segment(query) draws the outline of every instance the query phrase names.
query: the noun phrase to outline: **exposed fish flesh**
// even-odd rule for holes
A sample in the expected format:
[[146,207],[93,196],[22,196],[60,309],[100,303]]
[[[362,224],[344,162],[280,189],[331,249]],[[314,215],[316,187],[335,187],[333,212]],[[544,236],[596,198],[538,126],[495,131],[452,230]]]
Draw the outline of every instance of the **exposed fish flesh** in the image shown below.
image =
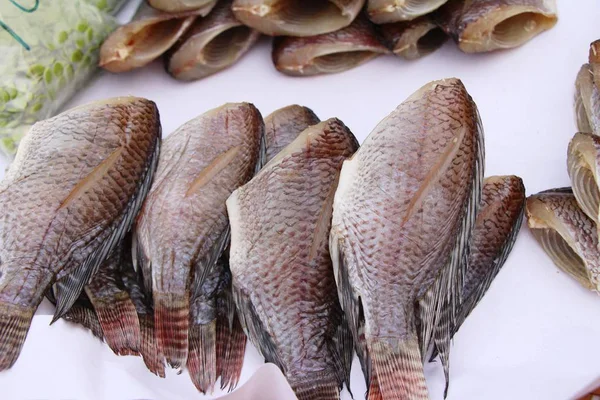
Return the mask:
[[592,133],[596,135],[600,135],[600,88],[594,82],[594,76],[591,64],[584,64],[581,68],[577,76],[576,81],[575,105],[577,125],[580,132]]
[[369,17],[374,23],[383,24],[412,20],[416,18],[433,12],[449,0],[368,0],[367,5],[367,10]]
[[574,136],[569,145],[568,152],[568,172],[571,179],[573,193],[578,202],[580,207],[585,214],[597,224],[600,220],[599,218],[600,210],[600,193],[598,183],[600,180],[600,137],[594,135],[589,133],[579,133]]
[[332,32],[348,26],[357,16],[365,4],[365,0],[234,0],[233,11],[238,19],[248,26],[262,33],[273,36],[312,36]]
[[291,105],[274,111],[264,119],[265,125],[266,155],[266,161],[269,161],[288,145],[297,138],[300,133],[310,126],[318,124],[320,120],[314,112],[307,107],[296,105]]
[[542,32],[551,28],[557,23],[557,10],[555,0],[450,0],[435,13],[438,24],[455,40],[461,50],[468,53],[486,52],[501,49],[505,49],[517,47],[527,42]]
[[231,10],[231,0],[222,0],[206,18],[198,19],[169,53],[167,59],[167,71],[175,78],[181,80],[194,80],[201,79],[231,66],[239,60],[256,42],[261,34],[256,31],[247,27],[237,20]]
[[352,354],[352,339],[338,301],[328,248],[328,241],[333,199],[342,162],[356,151],[358,143],[346,126],[338,119],[331,119],[308,128],[268,163],[252,181],[234,192],[226,202],[231,224],[231,247],[230,260],[235,299],[246,333],[268,362],[275,363],[286,375],[299,400],[320,399],[338,399],[340,389],[344,383],[348,384]]
[[274,39],[272,56],[274,64],[277,70],[288,75],[305,76],[327,73],[338,73],[358,66],[380,55],[389,53],[389,50],[381,42],[380,38],[374,27],[366,18],[358,17],[350,26],[335,32],[309,37],[278,37]]
[[[155,182],[140,214],[135,232],[137,265],[144,273],[144,287],[151,288],[154,306],[156,335],[159,350],[163,353],[168,364],[175,368],[200,361],[188,358],[188,348],[201,339],[208,343],[202,355],[214,361],[215,324],[204,325],[201,332],[190,330],[190,304],[196,300],[190,297],[204,285],[228,242],[229,230],[225,201],[236,188],[250,180],[260,161],[264,127],[261,115],[253,105],[244,103],[226,105],[208,112],[182,126],[164,141],[164,150],[159,165]],[[217,367],[211,363],[205,373],[212,373]],[[207,335],[205,339],[188,336],[196,334]],[[196,352],[192,351],[189,356],[195,356]]]
[[[476,106],[460,81],[455,78],[428,83],[411,96],[375,128],[352,159],[344,162],[335,199],[330,244],[340,299],[354,335],[371,390],[377,390],[385,399],[427,399],[428,395],[423,369],[419,338],[431,337],[446,301],[454,312],[458,308],[468,240],[480,199],[483,164],[483,135]],[[431,312],[421,322],[419,329],[429,333],[418,332],[415,303],[426,294],[430,295]]]
[[143,1],[132,21],[116,29],[104,42],[101,47],[99,64],[102,68],[115,73],[127,71],[147,65],[162,55],[177,42],[180,37],[190,28],[198,16],[203,16],[209,13],[212,7],[203,9],[172,14],[158,11],[149,6]]
[[10,368],[18,357],[34,313],[48,289],[54,284],[53,290],[57,304],[55,319],[62,317],[71,307],[98,268],[129,229],[150,186],[158,154],[160,135],[160,124],[158,110],[153,102],[140,98],[122,97],[89,104],[72,109],[55,117],[35,124],[22,142],[15,159],[0,186],[0,206],[4,216],[0,223],[0,369]]
[[[218,1],[219,0],[148,0],[148,2],[153,8],[164,11],[170,13],[176,13],[180,12],[196,10],[209,10],[213,8]],[[207,13],[206,11],[203,12]]]
[[445,32],[434,23],[428,15],[408,22],[400,22],[382,25],[380,28],[382,34],[393,53],[409,60],[417,59],[433,52],[442,46],[448,38]]
[[575,279],[586,288],[595,291],[599,291],[600,255],[598,248],[598,238],[596,225],[579,207],[571,188],[548,190],[532,196],[527,199],[526,213],[529,227],[533,235],[548,255],[559,268]]

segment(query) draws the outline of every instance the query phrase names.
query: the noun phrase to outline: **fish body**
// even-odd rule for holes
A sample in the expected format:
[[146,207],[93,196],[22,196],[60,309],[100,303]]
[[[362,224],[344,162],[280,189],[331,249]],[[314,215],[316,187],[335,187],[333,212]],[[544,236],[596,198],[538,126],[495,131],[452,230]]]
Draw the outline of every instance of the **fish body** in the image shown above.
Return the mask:
[[408,21],[430,13],[434,11],[447,2],[449,0],[368,0],[367,5],[367,12],[370,18],[374,23],[383,24],[392,23],[402,21]]
[[252,181],[234,192],[227,202],[231,226],[231,240],[230,261],[235,299],[245,331],[267,361],[275,363],[285,373],[299,400],[320,399],[338,399],[340,389],[344,382],[348,383],[352,350],[352,339],[338,301],[328,247],[331,207],[342,162],[354,153],[359,146],[352,134],[338,119],[330,119],[308,128],[268,163]]
[[591,64],[584,64],[581,68],[577,76],[575,86],[575,101],[576,121],[579,132],[587,133],[591,133],[595,135],[600,135],[600,88],[594,83],[595,76]]
[[307,128],[320,122],[320,120],[314,112],[309,108],[297,105],[292,105],[277,110],[264,118],[265,126],[266,156],[266,161],[269,161],[288,145],[297,138],[297,136]]
[[0,371],[9,368],[18,356],[34,312],[52,284],[57,303],[55,321],[69,310],[98,268],[129,229],[150,186],[159,151],[160,125],[158,110],[153,102],[141,98],[123,97],[89,104],[72,109],[52,118],[35,124],[24,140],[0,187],[0,202],[3,212],[0,231]]
[[210,9],[216,4],[218,0],[147,0],[150,6],[156,9],[169,13],[175,13],[189,11]]
[[394,23],[381,25],[380,28],[382,34],[393,53],[409,60],[417,59],[433,52],[442,46],[446,41],[448,37],[444,31],[435,24],[429,16],[424,16],[411,21]]
[[352,159],[344,163],[335,199],[330,244],[339,296],[357,343],[365,342],[359,354],[371,388],[375,380],[384,399],[427,399],[428,395],[423,369],[417,325],[415,304],[441,281],[446,283],[446,291],[433,293],[432,297],[438,301],[428,321],[431,330],[436,327],[437,310],[446,299],[456,301],[463,256],[474,214],[483,160],[482,133],[476,107],[460,80],[448,79],[430,83],[413,94],[375,128]]

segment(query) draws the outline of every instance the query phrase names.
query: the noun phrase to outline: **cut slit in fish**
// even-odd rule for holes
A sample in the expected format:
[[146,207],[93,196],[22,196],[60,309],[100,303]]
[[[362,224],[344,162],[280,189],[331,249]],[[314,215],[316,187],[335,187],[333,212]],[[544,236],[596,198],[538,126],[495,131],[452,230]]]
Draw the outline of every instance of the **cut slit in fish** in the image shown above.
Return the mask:
[[351,24],[363,7],[365,0],[234,0],[232,8],[237,18],[246,25],[267,35],[276,36],[313,36],[328,33],[342,29]]
[[374,23],[381,24],[393,23],[401,21],[408,21],[433,12],[449,0],[368,0],[367,9],[369,17]]
[[559,268],[579,282],[585,288],[596,291],[599,289],[600,259],[600,253],[598,249],[598,238],[597,229],[593,221],[580,209],[570,188],[547,191],[531,196],[527,200],[526,213],[529,227],[533,235],[548,255]]
[[403,22],[381,25],[380,29],[390,49],[395,54],[409,60],[417,59],[429,54],[440,48],[446,41],[448,37],[444,31],[435,24],[429,16],[425,16],[408,22]]

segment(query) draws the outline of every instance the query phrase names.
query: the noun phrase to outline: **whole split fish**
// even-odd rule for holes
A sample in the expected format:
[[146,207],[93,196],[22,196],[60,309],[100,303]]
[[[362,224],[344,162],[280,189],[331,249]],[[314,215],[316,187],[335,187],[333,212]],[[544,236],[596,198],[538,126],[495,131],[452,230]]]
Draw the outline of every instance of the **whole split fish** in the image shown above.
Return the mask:
[[548,255],[559,268],[579,282],[585,288],[596,291],[600,291],[600,253],[598,249],[598,237],[596,225],[579,207],[570,187],[550,190],[531,196],[527,199],[526,212],[529,227],[533,235]]
[[359,16],[350,26],[335,32],[308,37],[276,37],[273,42],[272,59],[277,70],[285,74],[295,76],[308,76],[320,74],[342,72],[354,68],[383,54],[388,54],[389,50],[382,42],[380,37],[373,24],[363,16]]
[[[374,129],[351,160],[344,162],[335,198],[330,243],[330,248],[341,303],[348,319],[367,378],[370,395],[386,399],[428,399],[428,393],[424,375],[420,338],[431,337],[446,301],[456,311],[460,295],[468,241],[479,203],[483,165],[483,136],[476,106],[461,82],[455,78],[428,83],[412,95]],[[433,310],[417,323],[417,302],[429,292]]]
[[206,77],[229,67],[238,61],[256,42],[260,36],[259,32],[247,27],[236,19],[231,9],[232,0],[222,0],[211,12],[207,17],[198,19],[168,54],[166,62],[167,71],[175,78],[181,80],[196,80]]
[[269,161],[288,145],[297,138],[297,136],[310,126],[318,124],[320,120],[314,112],[309,108],[297,105],[291,105],[274,111],[264,119],[265,125],[266,157],[266,161]]
[[203,365],[201,377],[192,374],[191,378],[201,391],[211,390],[214,380],[206,386],[205,373],[216,379],[216,331],[213,308],[205,312],[197,307],[203,303],[198,297],[209,290],[215,276],[220,276],[217,262],[229,240],[229,227],[225,202],[233,190],[251,179],[264,156],[263,139],[264,125],[259,111],[249,103],[228,104],[207,112],[182,126],[164,141],[164,150],[159,163],[156,180],[139,216],[135,231],[136,263],[143,272],[145,288],[151,288],[154,307],[156,336],[158,348],[170,366],[178,369],[187,363],[191,373],[196,365]]
[[248,26],[262,33],[273,36],[312,36],[332,32],[348,26],[358,16],[366,0],[234,0],[233,11],[238,19]]
[[437,9],[449,0],[368,0],[367,5],[367,10],[369,17],[374,23],[383,24],[412,20],[416,18],[430,13]]
[[584,64],[581,68],[577,76],[575,86],[575,102],[576,120],[579,132],[592,133],[596,135],[600,135],[600,87],[594,83],[595,76],[591,64]]
[[380,27],[381,32],[392,52],[397,55],[410,60],[417,59],[433,52],[442,46],[448,38],[445,32],[434,23],[430,16],[424,16],[408,22],[400,22],[382,25]]
[[517,47],[527,42],[544,31],[552,28],[557,22],[557,10],[555,0],[450,0],[435,13],[437,22],[455,41],[461,50],[468,53],[486,52],[501,49],[505,49]]
[[231,247],[230,260],[235,299],[246,333],[268,362],[274,363],[285,373],[290,384],[300,400],[319,399],[338,399],[340,389],[344,383],[348,384],[352,354],[352,339],[338,300],[328,247],[328,241],[333,199],[342,162],[356,151],[358,143],[347,127],[338,119],[330,119],[308,128],[268,163],[254,179],[234,192],[226,202],[231,224]]
[[155,60],[169,50],[186,31],[190,28],[197,17],[207,15],[216,3],[215,1],[200,9],[170,14],[153,9],[146,2],[142,2],[132,21],[116,29],[104,42],[101,47],[99,64],[102,68],[115,73],[127,71],[144,66]]
[[156,9],[164,11],[170,13],[175,13],[187,11],[212,9],[219,0],[147,0],[150,6]]
[[0,186],[0,208],[4,211],[0,223],[0,371],[10,368],[18,357],[34,314],[44,295],[52,285],[57,305],[54,320],[61,317],[69,310],[100,266],[129,229],[149,189],[158,156],[161,131],[158,110],[152,101],[134,97],[122,97],[89,104],[72,109],[52,118],[35,124],[22,142],[16,157]]

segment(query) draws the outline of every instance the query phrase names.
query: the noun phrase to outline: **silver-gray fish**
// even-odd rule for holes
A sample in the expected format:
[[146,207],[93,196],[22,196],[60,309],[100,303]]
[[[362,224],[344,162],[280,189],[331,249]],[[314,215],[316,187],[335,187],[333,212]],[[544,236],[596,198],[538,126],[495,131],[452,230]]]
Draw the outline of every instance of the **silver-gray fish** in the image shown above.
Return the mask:
[[355,339],[370,388],[384,399],[428,399],[419,339],[428,336],[418,331],[416,303],[427,293],[431,293],[432,312],[422,319],[419,330],[433,332],[439,317],[438,312],[447,300],[451,306],[456,307],[460,296],[467,245],[479,203],[483,165],[483,134],[475,104],[460,81],[455,78],[429,83],[412,95],[374,129],[351,160],[344,162],[335,198],[330,246],[340,299]]
[[358,143],[347,127],[338,119],[330,119],[308,128],[264,167],[250,182],[234,192],[226,202],[231,224],[231,246],[230,261],[235,299],[246,333],[268,362],[274,363],[285,373],[299,400],[338,399],[343,383],[348,384],[352,354],[352,339],[338,301],[328,244],[333,199],[342,162],[356,151]]
[[[161,10],[170,13],[175,13],[188,11],[201,10],[209,10],[213,8],[218,1],[219,0],[147,0],[150,6],[158,10]],[[204,16],[209,12],[203,11]]]
[[447,2],[449,0],[368,0],[367,5],[367,10],[369,17],[374,23],[383,24],[412,20],[418,17],[431,13]]
[[411,21],[394,23],[381,25],[380,30],[390,49],[395,54],[409,60],[417,59],[429,54],[440,48],[446,41],[448,37],[444,31],[435,24],[429,16],[424,16]]
[[266,161],[269,161],[294,140],[307,128],[320,122],[320,120],[314,112],[309,108],[297,105],[291,105],[274,111],[264,119],[265,125],[266,157]]
[[123,97],[92,103],[72,109],[50,119],[36,123],[24,139],[13,162],[0,186],[0,208],[4,211],[0,225],[0,370],[10,368],[18,357],[35,311],[52,284],[57,303],[55,321],[67,312],[100,266],[129,229],[149,188],[158,157],[161,130],[158,111],[155,104],[149,100],[132,97]]

